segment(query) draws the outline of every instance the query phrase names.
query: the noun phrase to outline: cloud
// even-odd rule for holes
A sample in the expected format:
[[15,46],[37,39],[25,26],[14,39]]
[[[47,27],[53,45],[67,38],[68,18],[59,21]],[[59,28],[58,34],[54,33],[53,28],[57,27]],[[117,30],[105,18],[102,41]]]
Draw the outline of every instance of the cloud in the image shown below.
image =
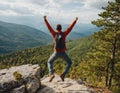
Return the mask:
[[93,1],[89,0],[86,0],[85,5],[85,6],[89,8],[102,9],[100,8],[104,7],[108,5],[108,1],[115,1],[113,0],[91,0]]
[[4,16],[5,15],[10,17],[11,16],[16,16],[15,18],[17,18],[17,16],[21,16],[21,19],[23,15],[23,19],[27,17],[24,17],[25,16],[29,17],[33,16],[37,18],[41,17],[45,15],[47,15],[50,19],[54,21],[58,20],[60,22],[68,23],[72,21],[76,16],[79,17],[79,22],[83,23],[87,23],[91,21],[92,20],[96,19],[98,17],[97,14],[101,11],[101,7],[104,6],[106,6],[108,1],[115,1],[113,0],[41,0],[43,1],[39,0],[0,0],[0,16]]
[[[30,15],[31,14],[31,10],[29,8],[28,5],[25,5],[25,3],[19,3],[19,2],[17,2],[16,0],[13,0],[10,2],[6,0],[6,1],[3,1],[3,2],[0,1],[0,12],[1,14],[0,15],[8,15],[8,16],[14,15],[15,16],[16,15],[17,16],[19,15],[20,16],[21,15],[21,16],[24,16],[24,15]],[[13,14],[12,14],[13,13]],[[15,14],[15,15],[14,14]]]

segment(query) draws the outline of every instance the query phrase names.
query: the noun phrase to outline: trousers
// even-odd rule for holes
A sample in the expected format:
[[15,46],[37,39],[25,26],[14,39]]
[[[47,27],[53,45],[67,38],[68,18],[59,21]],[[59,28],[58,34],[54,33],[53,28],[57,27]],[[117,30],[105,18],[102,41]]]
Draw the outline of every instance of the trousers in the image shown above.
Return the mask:
[[64,59],[66,63],[67,63],[65,68],[63,74],[67,74],[71,66],[72,62],[71,60],[66,53],[67,52],[54,52],[50,57],[48,60],[47,64],[48,68],[50,74],[54,74],[53,66],[53,62],[58,58],[59,58],[59,57]]

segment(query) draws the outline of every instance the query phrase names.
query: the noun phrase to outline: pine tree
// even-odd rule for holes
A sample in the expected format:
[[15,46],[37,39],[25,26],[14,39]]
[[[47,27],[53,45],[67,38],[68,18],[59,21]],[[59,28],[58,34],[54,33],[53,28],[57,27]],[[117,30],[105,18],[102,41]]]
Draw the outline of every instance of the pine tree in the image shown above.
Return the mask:
[[115,67],[118,62],[120,62],[120,57],[119,59],[120,51],[120,2],[119,0],[115,0],[115,2],[108,2],[108,6],[101,9],[105,10],[99,14],[97,14],[101,17],[99,19],[92,21],[92,24],[97,25],[95,26],[101,27],[101,31],[98,32],[94,34],[95,37],[98,41],[99,45],[97,46],[97,50],[98,50],[102,53],[104,54],[103,59],[106,61],[105,66],[105,84],[109,89],[112,85],[112,83],[114,76],[115,78],[116,72],[115,74],[116,70]]

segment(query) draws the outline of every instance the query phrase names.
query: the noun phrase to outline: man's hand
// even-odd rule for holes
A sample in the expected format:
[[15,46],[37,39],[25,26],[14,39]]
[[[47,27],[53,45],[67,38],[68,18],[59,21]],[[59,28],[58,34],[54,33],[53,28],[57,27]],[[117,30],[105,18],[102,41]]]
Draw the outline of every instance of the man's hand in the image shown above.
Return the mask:
[[46,16],[44,16],[44,19],[46,19]]
[[78,19],[78,17],[76,17],[76,22]]

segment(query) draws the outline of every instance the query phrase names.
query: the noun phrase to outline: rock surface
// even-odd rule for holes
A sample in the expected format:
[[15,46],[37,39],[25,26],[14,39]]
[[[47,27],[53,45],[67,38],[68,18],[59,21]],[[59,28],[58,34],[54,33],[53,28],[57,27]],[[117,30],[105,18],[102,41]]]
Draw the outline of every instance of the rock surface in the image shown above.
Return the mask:
[[41,85],[40,80],[40,69],[39,65],[35,65],[27,64],[28,65],[24,65],[8,68],[10,69],[6,69],[0,70],[0,93],[34,93],[39,89]]
[[42,83],[41,89],[37,92],[40,93],[95,93],[92,91],[94,90],[90,88],[85,86],[83,82],[82,81],[78,81],[80,82],[67,78],[66,77],[64,82],[63,83],[58,75],[55,75],[55,77],[52,82],[47,82],[49,81],[49,77],[43,77],[41,80],[41,85]]
[[95,89],[97,88],[93,88],[95,87],[86,86],[83,81],[78,81],[67,78],[66,77],[64,82],[62,82],[61,78],[57,75],[55,75],[55,77],[52,82],[48,82],[50,78],[47,76],[42,77],[44,78],[40,78],[40,69],[39,65],[35,65],[27,64],[28,65],[24,65],[8,68],[10,69],[4,69],[0,70],[0,93],[113,93],[111,92],[107,92],[109,91],[101,88]]

